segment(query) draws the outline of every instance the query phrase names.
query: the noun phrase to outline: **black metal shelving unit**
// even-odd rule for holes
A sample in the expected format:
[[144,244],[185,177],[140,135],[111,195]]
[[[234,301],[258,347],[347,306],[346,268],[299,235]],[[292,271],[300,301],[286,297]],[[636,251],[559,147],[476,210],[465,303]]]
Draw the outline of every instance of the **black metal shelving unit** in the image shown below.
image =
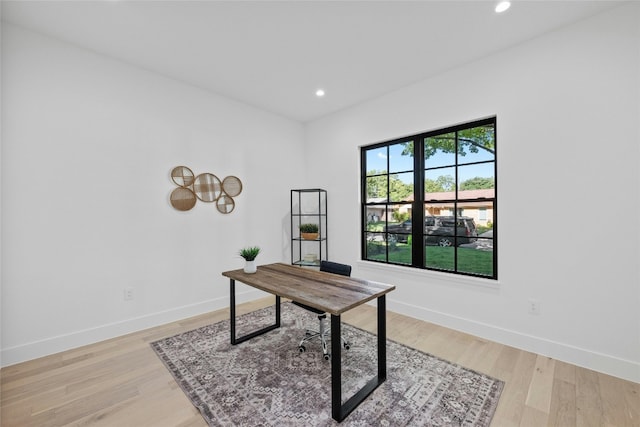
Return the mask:
[[[320,260],[327,260],[327,191],[322,189],[293,189],[291,192],[291,264],[308,267],[320,267]],[[313,240],[306,239],[302,238],[299,228],[300,224],[312,223],[318,225],[318,238]]]

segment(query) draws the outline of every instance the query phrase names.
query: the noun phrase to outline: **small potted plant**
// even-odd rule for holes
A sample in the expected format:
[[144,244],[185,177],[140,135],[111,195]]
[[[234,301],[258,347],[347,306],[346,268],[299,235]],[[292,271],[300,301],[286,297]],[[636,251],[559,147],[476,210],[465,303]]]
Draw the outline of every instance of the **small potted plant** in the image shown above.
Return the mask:
[[256,273],[257,269],[255,261],[256,258],[260,252],[260,248],[257,246],[252,247],[247,247],[240,250],[239,253],[240,256],[245,259],[245,263],[244,272],[247,273]]
[[319,232],[318,234],[319,229],[317,224],[309,223],[305,223],[307,224],[302,224],[299,226],[301,237],[306,240],[317,240],[319,236]]

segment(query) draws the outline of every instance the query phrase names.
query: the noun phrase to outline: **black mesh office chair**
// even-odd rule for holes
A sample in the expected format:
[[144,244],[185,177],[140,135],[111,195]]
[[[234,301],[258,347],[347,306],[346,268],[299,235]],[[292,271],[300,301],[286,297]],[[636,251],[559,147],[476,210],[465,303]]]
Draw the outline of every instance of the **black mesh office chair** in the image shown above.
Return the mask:
[[[306,348],[304,344],[314,338],[319,337],[321,341],[322,345],[324,359],[329,361],[330,355],[327,343],[327,337],[330,333],[330,329],[325,327],[324,321],[327,317],[327,314],[323,311],[295,301],[292,301],[293,304],[312,312],[318,315],[319,323],[319,331],[306,329],[305,336],[300,342],[299,347],[299,352],[305,352]],[[344,276],[350,276],[351,272],[351,266],[328,261],[321,261],[320,267],[320,271],[343,275]],[[344,348],[349,350],[349,344],[345,339],[341,337]]]

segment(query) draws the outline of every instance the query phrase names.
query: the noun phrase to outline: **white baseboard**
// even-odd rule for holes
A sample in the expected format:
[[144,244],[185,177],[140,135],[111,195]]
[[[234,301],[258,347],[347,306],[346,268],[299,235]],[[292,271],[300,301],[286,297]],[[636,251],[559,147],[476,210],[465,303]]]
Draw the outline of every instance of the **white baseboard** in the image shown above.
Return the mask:
[[[640,384],[640,364],[627,360],[505,329],[409,304],[387,298],[387,308],[392,311],[480,337],[506,345],[552,358],[635,382]],[[0,358],[3,367],[49,355],[120,336],[228,307],[229,300],[227,296],[108,324],[99,327],[82,330],[4,349],[0,353]],[[259,298],[265,295],[261,291],[251,289],[237,293],[236,300],[238,304]]]
[[634,382],[640,383],[640,363],[635,362],[561,343],[478,322],[444,313],[397,301],[387,298],[387,309],[392,311],[432,323],[523,350],[552,358]]
[[[46,356],[135,332],[172,322],[203,314],[220,309],[229,307],[229,297],[225,296],[160,312],[153,313],[138,317],[103,325],[98,327],[81,330],[25,344],[4,349],[0,353],[0,360],[3,367]],[[236,291],[236,303],[238,304],[256,299],[266,295],[258,290],[251,289],[243,292]]]

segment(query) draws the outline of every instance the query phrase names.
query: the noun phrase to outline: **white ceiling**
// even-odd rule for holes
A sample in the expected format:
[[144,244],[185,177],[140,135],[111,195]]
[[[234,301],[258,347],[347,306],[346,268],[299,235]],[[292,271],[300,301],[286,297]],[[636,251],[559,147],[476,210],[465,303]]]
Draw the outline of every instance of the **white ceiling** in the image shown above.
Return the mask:
[[[2,1],[2,19],[167,76],[302,122],[309,121],[411,84],[489,54],[512,46],[541,34],[619,5],[616,1],[532,1],[516,0],[506,13],[499,15],[493,11],[496,1],[253,1],[135,1],[115,0],[93,1],[49,1]],[[325,98],[316,98],[315,89],[322,87],[326,92]]]

